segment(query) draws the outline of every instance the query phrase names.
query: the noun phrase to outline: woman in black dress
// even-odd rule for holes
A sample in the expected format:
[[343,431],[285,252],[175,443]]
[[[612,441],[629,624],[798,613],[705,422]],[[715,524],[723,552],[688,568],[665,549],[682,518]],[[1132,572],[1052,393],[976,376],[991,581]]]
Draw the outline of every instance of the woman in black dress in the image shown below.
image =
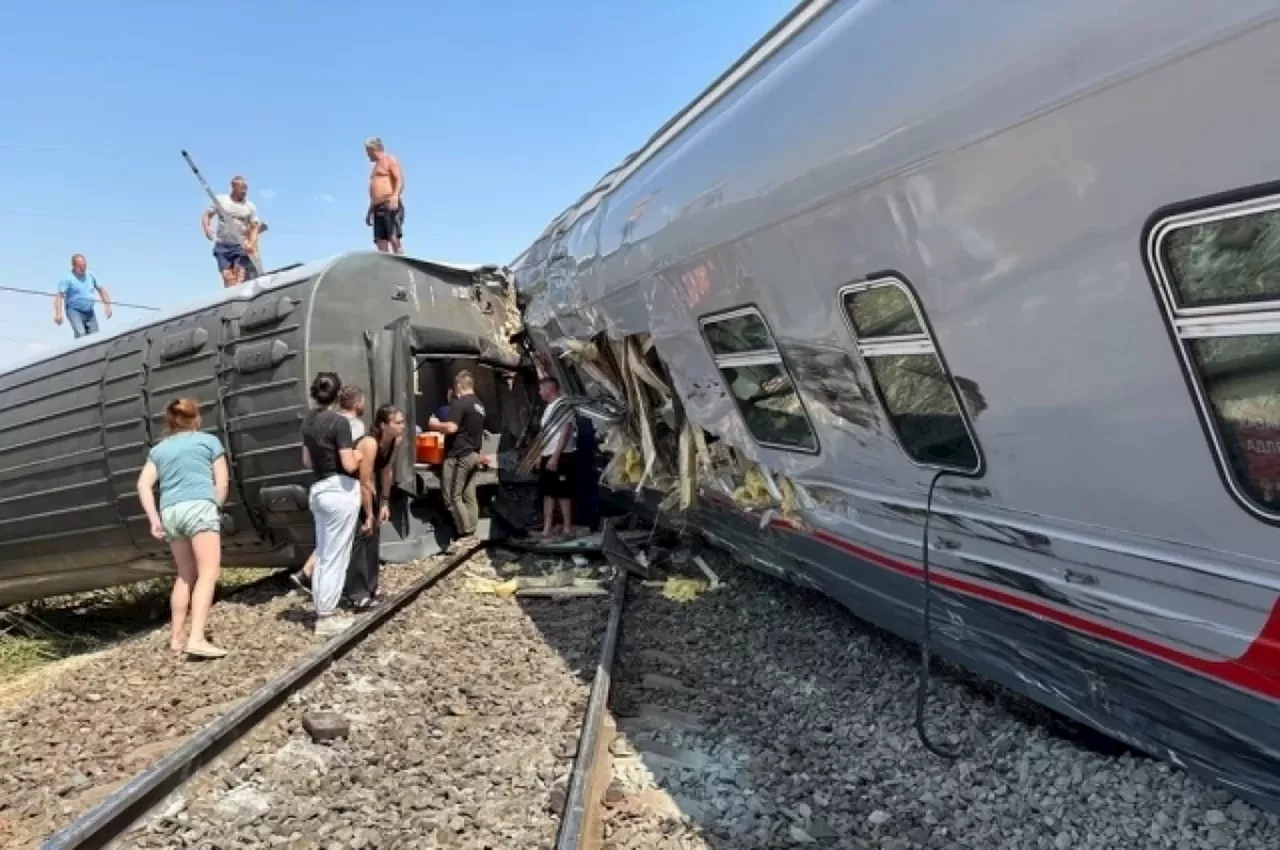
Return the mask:
[[356,450],[360,458],[359,475],[361,490],[361,508],[343,594],[356,609],[364,609],[374,605],[377,596],[380,568],[379,554],[380,525],[389,520],[389,500],[393,479],[393,457],[401,444],[406,425],[403,412],[393,405],[384,405],[375,412],[372,430],[357,442]]

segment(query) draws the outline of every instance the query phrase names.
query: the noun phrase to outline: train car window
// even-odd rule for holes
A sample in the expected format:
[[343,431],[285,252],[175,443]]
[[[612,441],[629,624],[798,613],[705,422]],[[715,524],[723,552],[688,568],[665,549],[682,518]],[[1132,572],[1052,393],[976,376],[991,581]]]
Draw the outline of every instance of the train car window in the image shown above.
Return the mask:
[[1170,273],[1169,280],[1179,308],[1251,304],[1280,299],[1280,213],[1274,210],[1190,223],[1166,230],[1161,246],[1161,257]]
[[980,468],[980,457],[970,425],[953,382],[944,365],[914,297],[904,282],[895,278],[884,278],[847,286],[841,292],[844,310],[855,338],[857,349],[869,368],[876,389],[904,452],[917,464],[972,472]]
[[713,353],[718,356],[723,355],[755,353],[775,353],[776,349],[772,337],[759,314],[752,314],[736,315],[704,325],[704,331]]
[[1160,221],[1150,232],[1147,245],[1148,259],[1162,301],[1223,476],[1231,492],[1251,513],[1280,521],[1280,197],[1272,196],[1227,206],[1179,214]]
[[817,452],[819,448],[815,431],[772,335],[761,314],[752,307],[702,319],[701,328],[725,383],[737,403],[749,431],[760,445],[792,451]]
[[882,285],[861,290],[846,297],[846,308],[856,335],[861,340],[908,335],[922,335],[924,331],[908,293],[898,286]]

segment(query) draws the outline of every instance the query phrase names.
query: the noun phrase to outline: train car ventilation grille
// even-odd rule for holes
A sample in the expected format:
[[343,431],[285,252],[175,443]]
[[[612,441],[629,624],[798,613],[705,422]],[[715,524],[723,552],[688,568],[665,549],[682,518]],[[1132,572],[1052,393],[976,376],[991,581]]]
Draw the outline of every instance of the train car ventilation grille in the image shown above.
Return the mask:
[[275,368],[281,364],[290,354],[289,345],[283,340],[276,339],[243,346],[236,351],[234,357],[234,367],[238,373],[245,374]]
[[166,361],[175,359],[193,354],[201,350],[209,342],[209,333],[205,328],[195,327],[167,335],[163,339],[161,344],[160,359]]
[[287,296],[282,296],[278,300],[255,303],[248,308],[240,318],[240,331],[250,331],[280,322],[291,314],[295,307],[299,302]]

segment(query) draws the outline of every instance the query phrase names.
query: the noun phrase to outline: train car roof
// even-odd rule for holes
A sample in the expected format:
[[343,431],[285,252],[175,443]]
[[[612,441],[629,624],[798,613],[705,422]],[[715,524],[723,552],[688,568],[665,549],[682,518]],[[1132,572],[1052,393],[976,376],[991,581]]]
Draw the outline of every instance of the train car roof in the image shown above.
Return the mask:
[[[0,368],[0,376],[55,358],[81,347],[96,345],[135,330],[199,311],[223,303],[239,300],[250,300],[264,292],[316,276],[326,271],[342,260],[355,255],[377,253],[372,251],[353,251],[267,273],[238,287],[226,288],[210,288],[206,296],[175,309],[158,313],[150,313],[131,322],[114,323],[110,330],[71,340],[9,365]],[[490,265],[453,263],[400,255],[381,254],[382,257],[408,261],[433,267],[445,273],[451,272],[468,275],[496,267]]]
[[[593,208],[622,184],[633,173],[674,140],[760,66],[801,32],[836,0],[801,0],[791,10],[708,86],[657,130],[640,148],[624,157],[622,161],[607,172],[588,190],[552,220],[534,241],[551,236],[559,229],[564,229]],[[510,263],[512,268],[516,267],[528,253],[528,248]]]

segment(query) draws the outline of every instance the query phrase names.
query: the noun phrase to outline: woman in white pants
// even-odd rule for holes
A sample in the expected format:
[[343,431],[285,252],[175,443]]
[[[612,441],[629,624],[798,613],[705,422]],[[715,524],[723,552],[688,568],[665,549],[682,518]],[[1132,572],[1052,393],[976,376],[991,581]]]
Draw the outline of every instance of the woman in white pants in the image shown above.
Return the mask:
[[349,562],[361,501],[358,477],[359,459],[354,449],[350,425],[347,419],[332,409],[341,389],[341,379],[334,372],[321,372],[312,382],[310,394],[316,406],[304,420],[301,431],[305,465],[313,470],[315,480],[310,490],[309,503],[316,525],[316,558],[312,588],[317,617],[315,631],[317,635],[327,637],[340,633],[351,625],[351,618],[337,614]]

